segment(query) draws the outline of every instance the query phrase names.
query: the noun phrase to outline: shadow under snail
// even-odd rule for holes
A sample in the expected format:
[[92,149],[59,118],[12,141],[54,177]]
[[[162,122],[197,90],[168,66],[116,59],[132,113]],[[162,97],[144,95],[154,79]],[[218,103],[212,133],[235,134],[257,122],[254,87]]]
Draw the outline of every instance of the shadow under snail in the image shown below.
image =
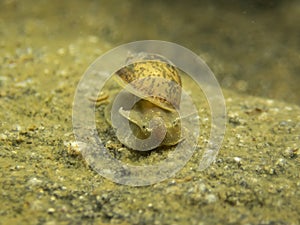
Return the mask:
[[[162,56],[154,54],[139,53],[128,58],[127,65],[116,72],[113,76],[116,81],[123,89],[123,95],[120,100],[121,104],[115,109],[114,103],[116,96],[111,99],[105,109],[105,118],[112,127],[116,128],[116,135],[121,143],[130,148],[142,151],[150,150],[160,146],[172,146],[178,144],[183,138],[181,124],[181,120],[178,112],[181,99],[181,92],[182,82],[178,71],[169,60]],[[132,107],[126,106],[126,99],[138,98],[138,99]],[[114,122],[114,118],[119,118],[120,120]],[[132,130],[128,130],[128,123],[130,128]]]

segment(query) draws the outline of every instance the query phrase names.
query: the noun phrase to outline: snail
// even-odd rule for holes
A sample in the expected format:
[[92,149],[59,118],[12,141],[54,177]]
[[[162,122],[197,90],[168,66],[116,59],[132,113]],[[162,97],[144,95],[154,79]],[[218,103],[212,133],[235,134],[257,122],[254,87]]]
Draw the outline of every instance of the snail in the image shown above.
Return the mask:
[[180,105],[181,95],[181,90],[182,82],[178,71],[169,60],[162,56],[154,54],[140,53],[139,54],[128,57],[126,66],[117,71],[113,76],[123,90],[122,95],[116,96],[110,101],[105,110],[105,118],[116,130],[116,135],[121,143],[130,148],[142,151],[150,150],[162,146],[172,146],[177,144],[183,140],[180,117],[178,111]]

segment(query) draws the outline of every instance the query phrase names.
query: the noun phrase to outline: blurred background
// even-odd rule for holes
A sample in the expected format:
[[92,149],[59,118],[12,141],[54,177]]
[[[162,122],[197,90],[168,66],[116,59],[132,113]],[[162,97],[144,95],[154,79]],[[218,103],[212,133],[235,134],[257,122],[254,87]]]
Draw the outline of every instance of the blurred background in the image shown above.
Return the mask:
[[[87,49],[92,41],[101,39],[95,46],[102,50],[87,58],[83,68],[85,68],[104,51],[123,43],[145,39],[156,39],[174,42],[187,47],[202,57],[215,74],[222,87],[242,93],[285,101],[291,103],[300,104],[300,40],[300,1],[259,0],[253,1],[209,1],[202,0],[176,1],[172,0],[162,1],[97,1],[93,0],[81,1],[62,1],[58,0],[50,1],[25,1],[3,0],[0,4],[0,45],[5,46],[15,51],[16,47],[30,45],[31,48],[40,48],[45,47],[57,49],[67,46],[79,39],[85,40],[88,36],[90,41],[86,43]],[[80,78],[84,70],[77,72],[76,77]]]

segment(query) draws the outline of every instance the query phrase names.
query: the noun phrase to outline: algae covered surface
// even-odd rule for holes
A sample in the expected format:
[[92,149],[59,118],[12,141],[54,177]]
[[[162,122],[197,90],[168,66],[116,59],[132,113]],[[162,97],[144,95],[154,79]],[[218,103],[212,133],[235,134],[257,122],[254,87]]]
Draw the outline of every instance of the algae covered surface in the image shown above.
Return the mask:
[[[264,3],[260,1],[239,3],[235,1],[215,3],[191,1],[183,5],[179,2],[129,1],[19,1],[8,0],[0,2],[0,169],[0,224],[300,224],[300,160],[299,156],[300,138],[299,75],[299,29],[296,25],[299,20],[300,5],[296,0],[285,4],[275,0]],[[227,108],[227,128],[223,144],[215,162],[206,170],[198,171],[199,155],[209,135],[209,107],[191,83],[183,82],[185,88],[191,88],[194,101],[199,108],[201,131],[198,148],[189,162],[173,177],[149,186],[133,187],[115,183],[99,175],[87,164],[79,151],[73,134],[72,119],[72,105],[77,85],[88,66],[100,55],[122,43],[140,39],[159,39],[176,42],[190,48],[207,61],[222,86]],[[164,158],[169,152],[162,149],[145,153],[131,151],[119,144],[110,127],[103,118],[104,104],[96,108],[99,133],[115,157],[127,163],[138,164],[150,164]],[[272,26],[277,17],[276,29]]]

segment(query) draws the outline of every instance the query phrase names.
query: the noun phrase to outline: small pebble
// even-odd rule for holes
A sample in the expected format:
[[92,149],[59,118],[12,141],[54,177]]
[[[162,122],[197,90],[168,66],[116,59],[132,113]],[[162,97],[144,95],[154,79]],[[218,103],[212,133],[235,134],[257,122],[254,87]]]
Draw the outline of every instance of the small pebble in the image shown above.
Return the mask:
[[240,163],[242,159],[239,157],[234,157],[234,161],[238,163]]
[[217,201],[217,197],[213,194],[209,194],[205,196],[205,200],[206,199],[208,203],[213,203]]
[[35,177],[34,177],[30,179],[27,183],[32,186],[34,186],[42,183],[42,180],[40,180]]
[[52,214],[56,211],[55,210],[54,208],[50,208],[46,211],[50,214]]

